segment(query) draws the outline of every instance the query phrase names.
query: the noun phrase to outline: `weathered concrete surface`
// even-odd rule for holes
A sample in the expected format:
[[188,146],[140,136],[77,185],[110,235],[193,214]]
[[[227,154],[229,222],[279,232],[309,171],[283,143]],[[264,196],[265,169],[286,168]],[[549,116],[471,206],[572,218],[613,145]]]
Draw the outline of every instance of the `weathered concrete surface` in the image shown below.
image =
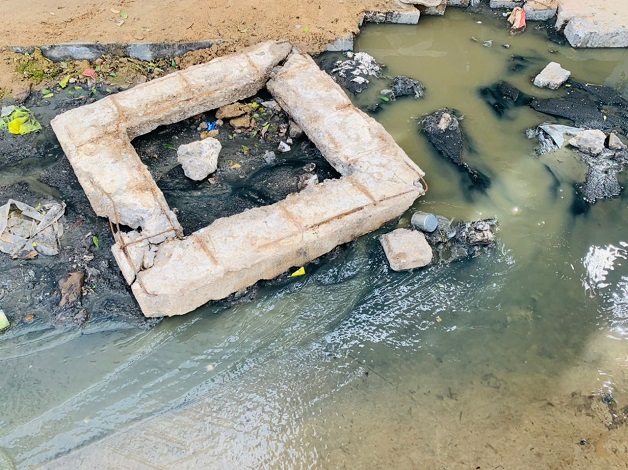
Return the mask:
[[[407,156],[380,124],[354,107],[339,86],[307,56],[296,53],[290,55],[283,66],[275,67],[287,56],[292,46],[285,43],[264,43],[244,53],[225,57],[145,84],[56,118],[54,128],[95,210],[111,220],[139,229],[126,233],[118,233],[113,253],[145,316],[167,316],[187,313],[212,299],[221,299],[262,279],[271,279],[292,267],[302,265],[378,227],[403,213],[425,190],[419,181],[425,174]],[[155,128],[250,96],[262,87],[272,73],[267,89],[343,177],[312,186],[273,205],[250,210],[215,222],[185,238],[175,217],[130,143],[130,138]]]
[[558,89],[561,85],[567,81],[571,74],[571,72],[562,68],[560,64],[556,62],[551,62],[534,78],[534,85],[541,88],[548,88],[554,90]]
[[557,11],[559,0],[527,0],[523,7],[526,16],[526,20],[531,21],[545,21],[554,17]]
[[431,248],[422,232],[416,230],[404,229],[397,229],[380,237],[380,242],[383,248],[392,270],[397,271],[403,271],[423,267],[427,265],[432,261],[433,253]]
[[628,6],[624,0],[559,0],[556,29],[564,29],[564,33],[570,44],[574,47],[596,48],[605,47],[628,47]]

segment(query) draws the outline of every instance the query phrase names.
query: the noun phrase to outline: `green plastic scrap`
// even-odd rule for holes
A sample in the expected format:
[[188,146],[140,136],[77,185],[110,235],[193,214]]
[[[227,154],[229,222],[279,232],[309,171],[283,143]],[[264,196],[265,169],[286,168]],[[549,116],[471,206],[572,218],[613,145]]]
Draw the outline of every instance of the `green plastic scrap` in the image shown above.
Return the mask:
[[9,327],[11,325],[10,324],[4,312],[0,308],[0,331],[1,331]]
[[7,129],[10,133],[18,135],[25,135],[42,129],[41,124],[36,119],[28,108],[22,106],[18,107],[11,107],[10,113],[4,112],[0,118],[0,130]]

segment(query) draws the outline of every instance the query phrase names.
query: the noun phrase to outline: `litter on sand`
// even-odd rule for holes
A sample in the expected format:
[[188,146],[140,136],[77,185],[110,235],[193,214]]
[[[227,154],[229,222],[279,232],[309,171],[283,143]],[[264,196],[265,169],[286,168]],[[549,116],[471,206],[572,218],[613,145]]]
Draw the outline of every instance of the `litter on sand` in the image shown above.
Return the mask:
[[520,7],[515,7],[512,12],[510,16],[508,17],[508,21],[511,25],[511,32],[523,32],[526,27],[526,18],[525,11]]
[[25,256],[30,259],[39,254],[46,255],[57,255],[60,251],[59,239],[63,233],[63,226],[60,220],[65,210],[65,204],[53,202],[36,208],[10,198],[7,203],[0,207],[0,250],[14,257]]

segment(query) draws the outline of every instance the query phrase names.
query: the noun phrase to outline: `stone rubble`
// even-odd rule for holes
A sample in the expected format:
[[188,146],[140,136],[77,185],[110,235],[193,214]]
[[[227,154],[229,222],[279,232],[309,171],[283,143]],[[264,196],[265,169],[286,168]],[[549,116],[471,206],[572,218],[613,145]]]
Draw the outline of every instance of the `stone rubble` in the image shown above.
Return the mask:
[[569,145],[577,148],[583,152],[593,155],[598,155],[602,153],[605,147],[604,147],[606,136],[604,132],[600,130],[593,129],[591,130],[585,130],[579,133],[574,137],[569,140]]
[[628,146],[622,142],[618,136],[613,132],[611,132],[608,139],[608,148],[612,150],[617,150],[619,151],[624,150],[628,148]]
[[554,90],[558,89],[561,85],[565,83],[570,76],[571,72],[561,67],[559,63],[555,62],[551,62],[534,78],[534,85],[540,88],[548,88]]
[[209,137],[203,140],[194,142],[180,146],[177,151],[177,160],[182,166],[185,176],[193,180],[198,181],[205,179],[212,173],[216,171],[218,159],[222,146],[217,139]]

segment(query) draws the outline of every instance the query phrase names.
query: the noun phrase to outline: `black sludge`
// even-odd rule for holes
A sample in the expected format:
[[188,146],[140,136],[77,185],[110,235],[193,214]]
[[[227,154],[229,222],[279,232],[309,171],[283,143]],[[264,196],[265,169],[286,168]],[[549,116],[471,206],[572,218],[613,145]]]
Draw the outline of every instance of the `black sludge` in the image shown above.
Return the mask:
[[467,164],[463,158],[463,151],[468,148],[460,123],[460,119],[455,115],[454,111],[443,108],[426,117],[421,121],[422,129],[428,140],[435,148],[439,154],[447,158],[456,165],[468,175],[473,185],[482,188],[486,188],[490,186],[490,179],[485,175],[479,171],[473,169]]
[[533,97],[524,93],[514,86],[504,81],[500,81],[490,85],[479,89],[479,93],[482,98],[499,117],[507,117],[508,111],[515,107],[526,106],[531,103]]

